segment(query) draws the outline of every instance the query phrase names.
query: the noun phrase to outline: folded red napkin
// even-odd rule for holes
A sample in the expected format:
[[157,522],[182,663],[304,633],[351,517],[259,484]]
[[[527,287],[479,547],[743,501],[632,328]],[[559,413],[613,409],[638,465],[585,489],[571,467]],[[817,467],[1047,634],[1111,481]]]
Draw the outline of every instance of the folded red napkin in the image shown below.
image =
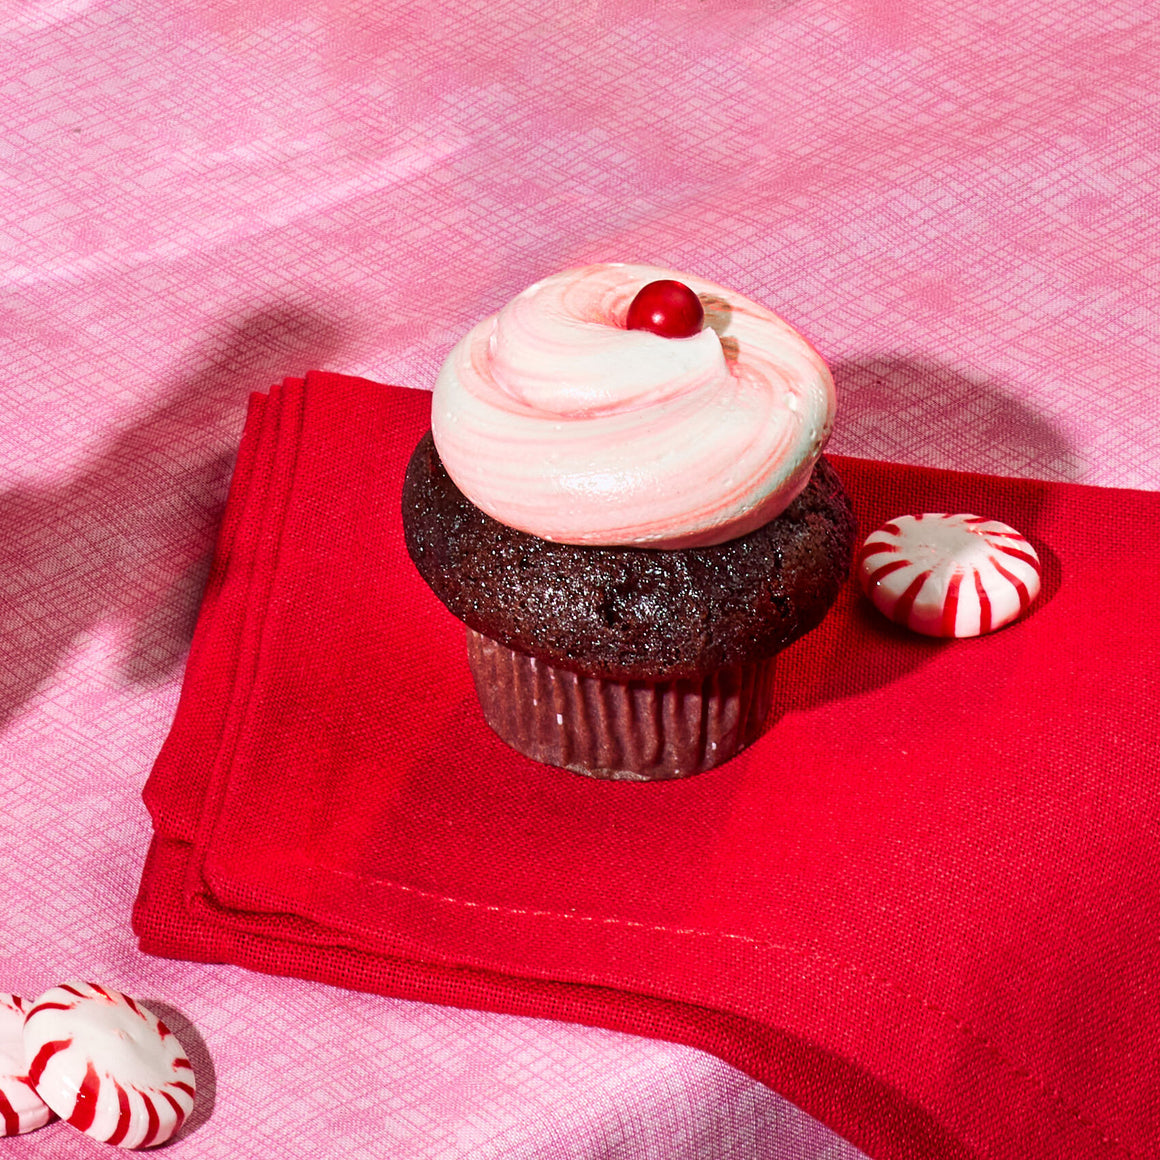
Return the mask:
[[428,1001],[589,1023],[692,1044],[716,1053],[775,1088],[877,1158],[1151,1157],[1160,1153],[1160,793],[1157,707],[1160,688],[1160,495],[975,476],[834,458],[866,531],[906,511],[967,510],[1009,522],[1033,540],[1045,564],[1045,591],[1027,619],[988,637],[945,644],[909,635],[887,623],[850,586],[822,627],[781,656],[775,726],[758,744],[722,768],[685,781],[645,784],[599,781],[538,765],[506,748],[481,721],[465,660],[463,630],[417,577],[404,549],[398,508],[404,463],[428,423],[429,395],[318,372],[254,399],[175,722],[144,792],[156,829],[133,920],[143,949],[160,955],[221,962]]

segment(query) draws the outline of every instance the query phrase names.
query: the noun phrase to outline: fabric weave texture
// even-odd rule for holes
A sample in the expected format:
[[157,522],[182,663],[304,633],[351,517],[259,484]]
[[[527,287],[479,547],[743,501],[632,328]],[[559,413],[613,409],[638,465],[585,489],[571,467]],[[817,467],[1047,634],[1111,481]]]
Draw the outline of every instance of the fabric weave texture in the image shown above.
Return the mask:
[[537,764],[507,748],[484,725],[466,664],[463,627],[435,600],[405,554],[399,512],[404,464],[428,422],[427,394],[319,373],[255,398],[175,722],[144,792],[157,829],[134,919],[144,949],[460,1006],[586,1022],[701,1046],[764,1081],[875,1157],[1144,1156],[1158,1137],[1153,1061],[1160,1014],[1150,982],[1160,969],[1159,873],[1150,858],[1159,803],[1154,673],[1160,661],[1160,614],[1150,606],[1128,621],[1103,576],[1156,574],[1160,495],[891,466],[844,457],[834,461],[865,529],[907,511],[983,511],[1022,530],[1046,561],[1045,592],[1023,621],[986,637],[949,643],[914,637],[878,616],[850,584],[823,625],[778,657],[773,729],[729,764],[682,782],[609,784]]
[[[0,8],[0,731],[0,987],[32,997],[66,978],[95,978],[151,1003],[189,1044],[202,1099],[166,1156],[173,1160],[276,1156],[285,1160],[849,1160],[863,1153],[770,1089],[696,1048],[560,1021],[443,1006],[139,952],[129,919],[153,830],[140,792],[172,723],[250,394],[314,367],[427,389],[451,345],[472,325],[544,274],[587,261],[646,261],[709,277],[771,306],[807,335],[834,369],[840,400],[832,451],[873,460],[1120,489],[1160,489],[1160,303],[1155,292],[1159,46],[1151,10],[1132,0],[375,0],[20,0]],[[1044,878],[1004,829],[1001,786],[946,786],[948,809],[981,810],[1028,901],[1055,890],[1062,917],[1085,905],[1129,949],[1141,935],[1130,899],[1148,887],[1155,846],[1112,892],[1100,869],[1123,864],[1096,843],[1085,866]],[[1136,800],[1092,769],[1125,761],[1140,738],[1132,731],[1042,773],[1041,796],[1073,814],[1041,813],[1041,840],[1077,841]],[[1075,987],[1048,1018],[1066,1050],[1091,1003],[1084,987],[1160,989],[1145,960],[1118,975],[1119,957],[1076,925],[1067,959],[1040,962],[1049,995]],[[84,1160],[92,1148],[59,1123],[4,1147],[30,1160]],[[1132,1101],[1100,1072],[1103,1055],[1092,1058],[1092,1102],[1072,1105],[1114,1137]],[[1099,582],[1123,594],[1112,621],[1149,616],[1155,573],[1115,574],[1117,543]],[[900,939],[983,937],[977,916],[958,934],[952,905]],[[1012,971],[975,975],[976,1003],[1007,1011]],[[927,865],[952,890],[975,829]],[[1050,1035],[1035,1006],[995,1046]],[[848,991],[850,1054],[872,1017]],[[860,887],[854,876],[832,899],[800,901],[836,916]],[[1124,697],[1147,717],[1156,686],[1145,680]],[[1127,1005],[1102,1034],[1135,1043]],[[1019,721],[1049,753],[1056,725]],[[1133,1155],[1151,1160],[1159,1146],[1143,1125]],[[776,878],[797,899],[795,861]]]

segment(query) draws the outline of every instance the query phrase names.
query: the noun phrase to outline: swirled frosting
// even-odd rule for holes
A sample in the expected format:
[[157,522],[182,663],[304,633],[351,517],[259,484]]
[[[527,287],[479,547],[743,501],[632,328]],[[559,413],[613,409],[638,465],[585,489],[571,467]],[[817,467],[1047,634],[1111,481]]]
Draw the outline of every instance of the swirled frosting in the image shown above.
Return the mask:
[[[649,265],[605,264],[572,269],[537,282],[468,332],[447,357],[433,390],[432,427],[436,447],[450,477],[472,503],[502,523],[545,539],[579,545],[634,545],[667,549],[715,544],[743,535],[778,515],[805,486],[832,427],[835,405],[833,382],[823,361],[804,338],[769,309],[712,283]],[[693,337],[674,339],[624,327],[629,304],[646,282],[675,277],[699,295],[705,308],[705,327]]]

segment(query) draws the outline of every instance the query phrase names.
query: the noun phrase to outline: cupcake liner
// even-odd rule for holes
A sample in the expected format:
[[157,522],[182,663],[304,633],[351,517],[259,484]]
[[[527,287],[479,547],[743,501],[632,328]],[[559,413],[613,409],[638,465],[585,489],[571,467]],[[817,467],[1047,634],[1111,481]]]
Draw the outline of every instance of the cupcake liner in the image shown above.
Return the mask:
[[481,708],[488,725],[512,748],[537,761],[599,778],[646,781],[688,777],[722,764],[753,742],[766,730],[772,700],[775,657],[723,667],[703,675],[655,681],[618,681],[575,673],[511,649],[472,629],[467,629],[467,653]]

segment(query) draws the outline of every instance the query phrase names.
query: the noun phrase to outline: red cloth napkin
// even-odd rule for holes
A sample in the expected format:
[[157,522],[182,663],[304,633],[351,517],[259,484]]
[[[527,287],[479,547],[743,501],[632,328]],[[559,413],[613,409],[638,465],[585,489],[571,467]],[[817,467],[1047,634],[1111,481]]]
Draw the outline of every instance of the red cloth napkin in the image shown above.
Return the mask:
[[318,372],[254,399],[175,722],[144,793],[156,827],[133,920],[143,949],[430,1001],[589,1023],[699,1045],[765,1081],[877,1158],[1151,1157],[1160,1150],[1160,809],[1157,711],[1160,665],[1160,495],[975,476],[835,458],[865,531],[905,511],[969,510],[1012,523],[1035,543],[1046,565],[1045,594],[1023,622],[981,639],[942,644],[896,631],[849,587],[822,627],[781,656],[775,726],[757,745],[723,768],[682,782],[608,783],[537,765],[506,748],[484,725],[474,699],[460,626],[421,583],[403,548],[398,504],[405,461],[429,421],[429,395]]

